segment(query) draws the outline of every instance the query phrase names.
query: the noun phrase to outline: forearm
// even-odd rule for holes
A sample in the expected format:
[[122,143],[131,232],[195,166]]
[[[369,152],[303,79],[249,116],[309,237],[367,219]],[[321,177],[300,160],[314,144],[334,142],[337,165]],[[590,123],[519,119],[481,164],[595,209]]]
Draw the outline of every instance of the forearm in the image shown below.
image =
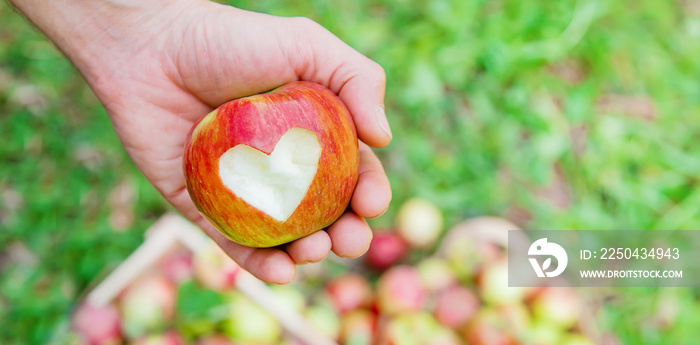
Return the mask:
[[127,58],[135,51],[139,50],[148,44],[159,44],[154,41],[160,31],[165,30],[169,22],[183,11],[189,1],[180,1],[156,0],[150,1],[136,0],[10,0],[18,9],[42,31],[76,66],[84,74],[94,73],[96,60],[103,65],[109,65],[110,61]]

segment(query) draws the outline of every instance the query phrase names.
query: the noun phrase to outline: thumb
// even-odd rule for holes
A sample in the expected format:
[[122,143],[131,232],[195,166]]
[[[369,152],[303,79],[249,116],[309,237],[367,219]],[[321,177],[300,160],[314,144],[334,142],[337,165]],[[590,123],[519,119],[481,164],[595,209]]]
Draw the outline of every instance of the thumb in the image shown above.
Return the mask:
[[299,79],[315,82],[326,86],[338,95],[348,108],[354,119],[359,139],[373,147],[384,147],[391,141],[392,135],[384,110],[384,98],[386,77],[383,69],[379,64],[364,56],[343,42],[323,27],[307,18],[288,18],[290,26],[285,26],[286,35],[292,35],[285,47],[289,61]]

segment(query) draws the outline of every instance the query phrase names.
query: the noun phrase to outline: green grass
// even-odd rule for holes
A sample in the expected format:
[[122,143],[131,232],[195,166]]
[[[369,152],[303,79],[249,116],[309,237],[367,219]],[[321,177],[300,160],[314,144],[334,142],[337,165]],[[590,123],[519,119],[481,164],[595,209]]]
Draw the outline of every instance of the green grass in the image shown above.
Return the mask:
[[[286,16],[309,16],[387,70],[387,111],[395,138],[389,147],[378,151],[392,182],[395,203],[387,214],[372,224],[389,225],[398,204],[413,194],[428,198],[445,210],[449,225],[472,215],[492,214],[509,217],[528,229],[700,229],[698,174],[700,170],[700,125],[700,7],[697,0],[583,1],[500,1],[394,0],[326,2],[316,1],[231,1],[240,8]],[[169,207],[126,158],[104,112],[79,75],[51,44],[4,3],[0,8],[0,293],[0,344],[46,343],[88,283],[127,256],[141,241],[143,229]],[[649,327],[658,305],[658,290],[637,288],[605,291],[615,297],[600,314],[599,326],[630,344],[690,343],[694,341],[700,308],[696,289],[673,289],[666,293],[679,301],[680,315],[670,328]],[[134,218],[119,232],[110,225],[110,194],[120,184],[133,194],[124,207]],[[21,252],[34,253],[23,260]]]

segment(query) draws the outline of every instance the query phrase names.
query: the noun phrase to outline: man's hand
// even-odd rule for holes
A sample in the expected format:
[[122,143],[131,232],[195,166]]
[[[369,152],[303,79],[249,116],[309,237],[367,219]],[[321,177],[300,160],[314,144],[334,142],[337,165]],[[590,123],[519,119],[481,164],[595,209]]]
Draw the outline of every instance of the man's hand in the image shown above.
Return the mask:
[[[368,146],[383,147],[391,141],[391,135],[383,106],[385,76],[381,67],[352,49],[319,25],[305,18],[283,18],[245,11],[207,1],[63,0],[47,2],[39,0],[13,0],[16,6],[53,40],[82,73],[108,111],[117,134],[134,163],[172,205],[197,224],[246,270],[267,282],[286,283],[294,277],[295,265],[323,260],[331,250],[341,257],[355,257],[363,255],[373,235],[364,218],[377,217],[385,211],[391,198],[389,183],[380,162]],[[243,246],[227,240],[199,214],[186,191],[182,167],[183,145],[187,134],[195,121],[229,100],[266,91],[295,80],[306,80],[324,85],[338,94],[352,113],[360,141],[360,177],[348,211],[330,227],[279,248],[257,249]]]

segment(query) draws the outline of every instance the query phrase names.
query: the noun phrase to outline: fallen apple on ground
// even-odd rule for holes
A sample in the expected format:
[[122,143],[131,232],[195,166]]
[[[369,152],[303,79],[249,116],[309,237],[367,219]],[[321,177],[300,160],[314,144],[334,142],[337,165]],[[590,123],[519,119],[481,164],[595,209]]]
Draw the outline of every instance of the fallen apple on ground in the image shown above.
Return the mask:
[[453,329],[457,329],[461,327],[477,313],[480,307],[480,303],[478,298],[474,292],[460,285],[455,285],[440,292],[435,303],[434,316],[442,324]]
[[282,330],[280,325],[275,318],[260,306],[238,291],[234,291],[229,293],[227,297],[229,300],[229,319],[225,320],[222,325],[224,332],[234,343],[249,344],[275,344],[279,343]]
[[380,271],[389,268],[400,260],[406,253],[408,249],[408,244],[398,233],[391,231],[379,232],[373,236],[370,246],[364,256],[364,262],[369,266]]
[[505,304],[491,307],[500,318],[506,326],[510,333],[518,338],[522,338],[523,335],[528,329],[532,327],[532,320],[531,311],[522,303],[513,303],[509,304]]
[[168,256],[161,264],[161,268],[168,279],[174,283],[177,284],[190,280],[193,276],[192,255],[188,253],[179,253]]
[[336,313],[331,305],[324,303],[319,303],[309,306],[305,311],[304,315],[311,326],[318,332],[324,335],[330,339],[335,339],[339,337],[341,326],[340,316]]
[[281,305],[288,309],[302,314],[306,307],[306,300],[303,292],[298,288],[291,285],[271,285],[270,289],[275,295]]
[[429,293],[435,293],[452,286],[458,284],[458,280],[456,276],[453,272],[448,262],[438,257],[429,257],[422,260],[416,265],[422,280],[423,285]]
[[462,335],[469,345],[515,345],[519,343],[508,331],[507,327],[500,318],[493,310],[487,309],[483,309],[463,328]]
[[359,152],[357,134],[349,111],[339,98],[331,91],[320,85],[308,82],[293,82],[267,93],[238,99],[225,104],[201,119],[192,129],[185,144],[183,167],[190,196],[200,212],[228,238],[237,243],[255,247],[271,247],[298,239],[330,225],[342,215],[351,199],[358,177]]
[[176,294],[175,285],[162,275],[149,275],[139,279],[124,292],[120,299],[122,318],[122,331],[128,338],[132,339],[165,329],[169,322],[173,320],[175,312]]
[[527,345],[539,345],[562,344],[562,338],[566,332],[556,325],[542,321],[538,322],[533,322],[525,331],[521,336],[523,343]]
[[370,305],[372,297],[372,291],[369,282],[361,275],[354,273],[347,273],[331,280],[326,284],[325,293],[328,297],[336,310],[339,314],[344,314],[362,307],[366,307]]
[[420,276],[416,268],[411,266],[404,265],[393,267],[384,273],[379,279],[377,287],[377,300],[380,311],[389,315],[394,315],[419,311],[424,307],[427,297],[427,293],[422,285]]
[[377,344],[381,345],[462,345],[463,343],[454,331],[444,327],[435,320],[432,315],[425,312],[414,312],[399,315],[391,319],[379,333]]
[[433,245],[443,231],[443,219],[442,212],[434,205],[426,200],[418,198],[413,198],[406,201],[400,208],[398,212],[396,222],[399,233],[403,236],[410,245],[417,248],[427,248]]
[[482,299],[488,304],[497,305],[509,304],[522,302],[527,291],[525,287],[512,287],[508,285],[508,263],[506,259],[503,259],[485,266],[478,280],[479,286]]
[[99,307],[86,303],[78,307],[72,322],[72,327],[87,345],[103,345],[120,343],[122,339],[119,316],[117,310],[110,305]]

